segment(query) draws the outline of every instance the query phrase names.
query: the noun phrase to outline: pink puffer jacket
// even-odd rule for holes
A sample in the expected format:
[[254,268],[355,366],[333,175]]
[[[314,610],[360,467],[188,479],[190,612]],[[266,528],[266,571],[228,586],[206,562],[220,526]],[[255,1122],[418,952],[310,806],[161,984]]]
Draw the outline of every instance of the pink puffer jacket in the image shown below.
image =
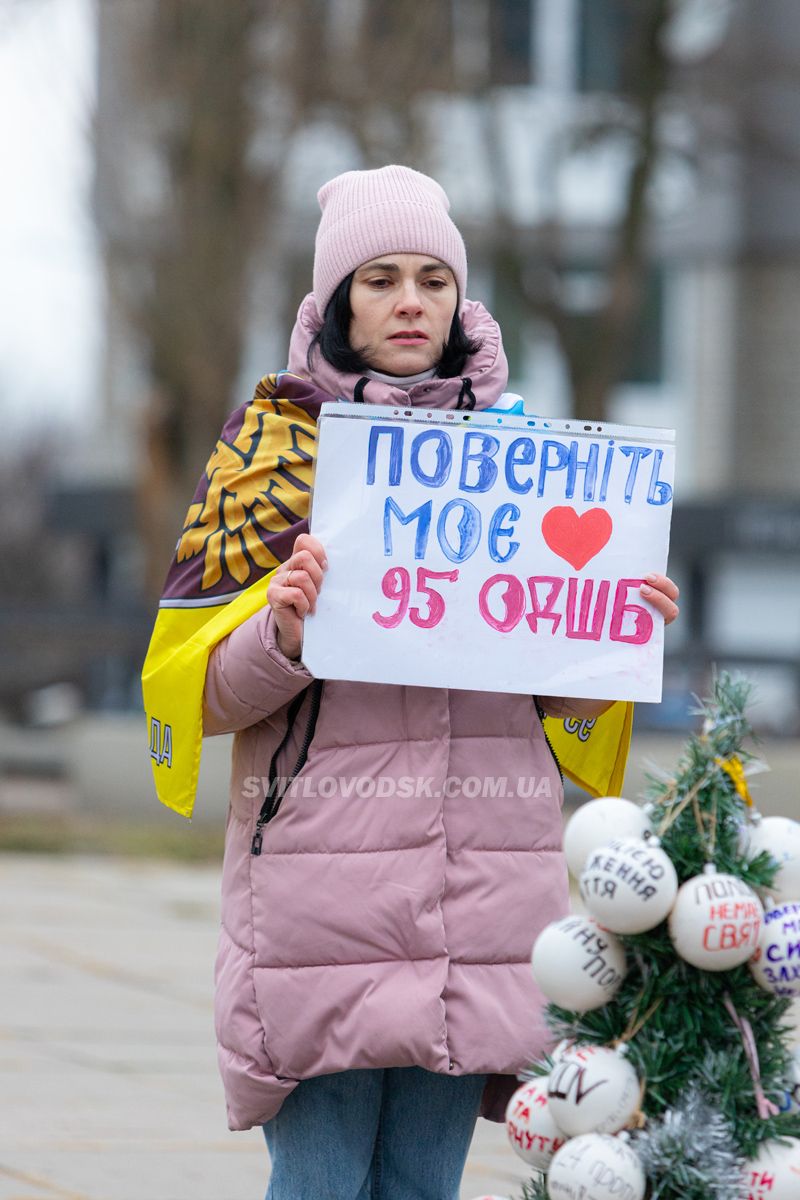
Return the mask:
[[[567,910],[567,875],[561,851],[561,780],[531,696],[326,681],[305,765],[263,832],[260,855],[250,852],[271,761],[286,736],[291,701],[304,697],[274,766],[280,777],[289,774],[298,757],[313,705],[310,673],[277,650],[273,617],[266,607],[221,642],[211,655],[206,679],[204,724],[207,735],[236,730],[223,877],[222,926],[217,964],[216,1026],[231,1129],[246,1129],[274,1117],[286,1095],[303,1079],[350,1068],[415,1065],[437,1072],[489,1073],[482,1114],[499,1121],[519,1071],[551,1044],[530,967],[531,947],[540,929]],[[505,387],[505,361],[497,327],[480,305],[469,304],[464,325],[485,339],[467,374],[479,409],[494,403]],[[401,402],[453,407],[463,381],[432,380],[413,386]],[[290,369],[305,374],[304,351],[318,318],[307,302],[294,333]],[[314,380],[333,395],[352,396],[352,383],[326,368]],[[398,403],[398,390],[372,380],[365,391],[368,403]]]

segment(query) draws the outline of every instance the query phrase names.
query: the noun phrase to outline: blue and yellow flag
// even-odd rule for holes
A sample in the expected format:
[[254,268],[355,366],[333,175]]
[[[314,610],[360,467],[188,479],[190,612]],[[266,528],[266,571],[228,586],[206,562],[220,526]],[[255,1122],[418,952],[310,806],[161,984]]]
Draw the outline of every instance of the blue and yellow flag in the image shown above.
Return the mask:
[[[193,497],[168,575],[142,673],[143,694],[153,773],[158,800],[189,818],[193,811],[202,747],[202,703],[208,656],[215,645],[265,604],[268,584],[276,568],[290,556],[296,537],[307,530],[318,417],[321,403],[331,398],[312,384],[287,372],[262,378],[251,401],[230,414]],[[547,732],[565,774],[592,795],[620,794],[631,733],[632,705],[619,702],[599,718],[582,722],[547,718]]]

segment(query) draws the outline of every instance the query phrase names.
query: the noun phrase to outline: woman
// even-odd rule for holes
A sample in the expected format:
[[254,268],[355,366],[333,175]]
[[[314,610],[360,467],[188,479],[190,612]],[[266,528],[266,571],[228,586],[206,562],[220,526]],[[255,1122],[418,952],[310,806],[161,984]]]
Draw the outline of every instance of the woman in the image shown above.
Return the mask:
[[[606,709],[605,702],[328,681],[314,684],[302,661],[303,621],[315,607],[327,567],[324,546],[304,531],[295,537],[269,587],[269,603],[216,646],[208,663],[204,702],[205,733],[236,731],[223,886],[223,923],[217,967],[217,1027],[231,1128],[263,1124],[273,1163],[269,1194],[274,1200],[455,1198],[477,1115],[501,1121],[517,1072],[541,1054],[549,1041],[528,959],[537,932],[567,908],[567,881],[561,853],[561,781],[539,715],[593,717]],[[341,175],[321,188],[313,292],[302,304],[290,346],[289,374],[274,382],[283,404],[309,410],[336,396],[370,403],[485,409],[497,401],[507,381],[499,329],[483,307],[466,299],[466,253],[438,184],[403,166]],[[349,784],[361,777],[417,780],[411,795],[361,799]],[[667,578],[653,575],[642,596],[670,622],[676,615],[677,588]],[[505,778],[508,793],[490,798],[467,796],[458,783],[473,776]],[[270,768],[270,779],[299,774],[286,793],[249,786]],[[336,780],[322,800],[316,784]]]

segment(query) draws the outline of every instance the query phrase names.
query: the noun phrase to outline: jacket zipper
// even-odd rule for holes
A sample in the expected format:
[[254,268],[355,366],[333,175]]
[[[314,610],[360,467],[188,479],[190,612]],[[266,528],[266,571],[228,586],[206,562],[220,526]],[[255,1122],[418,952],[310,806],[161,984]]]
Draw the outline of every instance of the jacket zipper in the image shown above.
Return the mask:
[[563,785],[564,779],[564,775],[559,761],[545,727],[544,722],[546,715],[537,697],[534,697],[534,701],[546,743],[557,768]]
[[289,708],[287,732],[273,755],[270,765],[268,793],[261,808],[255,827],[251,845],[251,855],[260,856],[262,848],[264,827],[277,813],[286,792],[305,764],[316,726],[324,681],[316,679],[311,686],[311,699],[307,723],[297,760],[292,771],[287,777],[282,787],[278,788],[276,771],[278,755],[288,740],[305,694],[301,694]]

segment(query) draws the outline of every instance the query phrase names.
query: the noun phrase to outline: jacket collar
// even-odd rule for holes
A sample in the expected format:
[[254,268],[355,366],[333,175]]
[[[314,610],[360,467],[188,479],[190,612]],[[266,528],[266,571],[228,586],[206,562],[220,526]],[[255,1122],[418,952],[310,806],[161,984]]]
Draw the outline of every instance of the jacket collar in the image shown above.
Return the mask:
[[[492,406],[506,389],[508,369],[499,326],[480,302],[466,300],[460,317],[468,335],[481,340],[481,348],[467,362],[462,377],[445,379],[432,378],[410,386],[408,390],[377,380],[367,379],[363,384],[359,375],[339,373],[315,351],[312,372],[307,365],[308,348],[322,323],[313,297],[310,293],[301,303],[290,341],[288,371],[311,381],[330,395],[347,400],[360,399],[369,404],[384,405],[417,405],[428,408],[448,409],[458,407],[473,407],[478,410]],[[469,400],[470,392],[474,397],[474,406]]]

